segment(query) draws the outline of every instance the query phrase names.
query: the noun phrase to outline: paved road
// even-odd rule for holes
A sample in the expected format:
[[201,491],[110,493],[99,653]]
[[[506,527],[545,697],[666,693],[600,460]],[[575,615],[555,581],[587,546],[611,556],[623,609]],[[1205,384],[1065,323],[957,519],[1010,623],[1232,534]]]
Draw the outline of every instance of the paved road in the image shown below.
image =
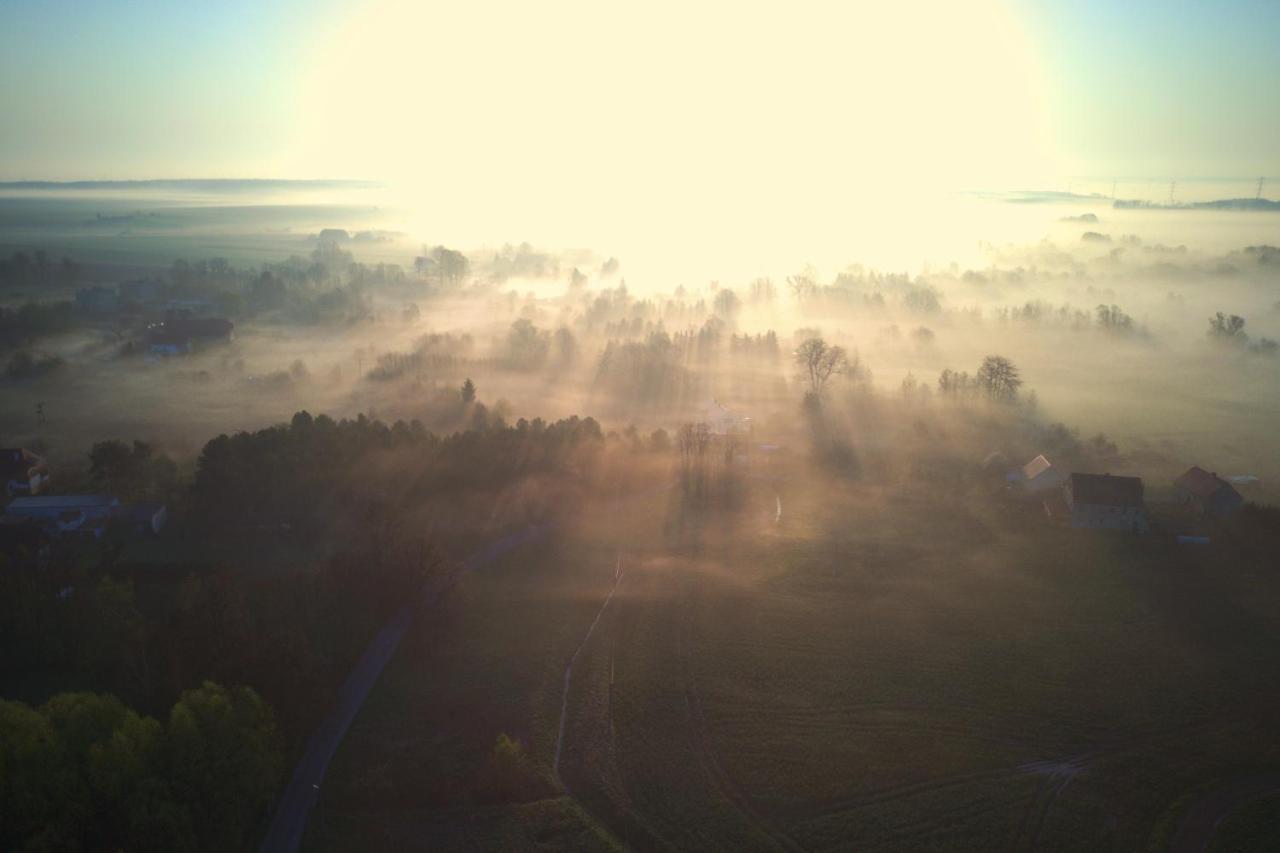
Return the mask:
[[[319,788],[330,761],[369,693],[399,645],[418,607],[411,601],[400,608],[372,640],[341,689],[330,713],[311,737],[287,787],[278,801],[271,823],[260,847],[262,853],[293,853],[299,848],[309,813],[319,795]],[[532,526],[498,540],[470,557],[428,588],[420,605],[424,607],[434,604],[465,574],[492,561],[515,548],[543,535],[545,527]]]
[[1202,853],[1207,850],[1214,833],[1221,822],[1236,810],[1253,800],[1268,794],[1280,792],[1280,774],[1273,773],[1239,779],[1222,786],[1207,794],[1193,805],[1179,827],[1170,848],[1170,853]]

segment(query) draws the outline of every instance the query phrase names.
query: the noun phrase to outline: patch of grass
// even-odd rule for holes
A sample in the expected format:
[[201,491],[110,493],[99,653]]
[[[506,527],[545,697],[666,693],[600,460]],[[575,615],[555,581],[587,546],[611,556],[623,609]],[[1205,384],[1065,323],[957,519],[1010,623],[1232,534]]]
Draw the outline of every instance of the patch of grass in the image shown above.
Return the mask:
[[1209,853],[1268,853],[1280,848],[1280,794],[1264,797],[1249,803],[1225,819],[1216,830],[1209,847]]

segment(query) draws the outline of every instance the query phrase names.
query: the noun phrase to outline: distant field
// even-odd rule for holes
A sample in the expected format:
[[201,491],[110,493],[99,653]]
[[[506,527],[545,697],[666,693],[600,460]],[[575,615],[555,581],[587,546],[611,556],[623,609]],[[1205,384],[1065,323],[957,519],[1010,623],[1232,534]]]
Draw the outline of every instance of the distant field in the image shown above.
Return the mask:
[[[314,237],[322,228],[341,228],[353,232],[369,229],[395,230],[400,223],[395,214],[373,204],[319,203],[313,200],[261,201],[234,195],[188,198],[181,195],[149,194],[126,196],[123,192],[96,197],[80,193],[27,195],[0,192],[0,254],[43,249],[55,260],[65,255],[83,264],[101,266],[103,275],[112,267],[168,267],[177,259],[192,261],[221,257],[240,267],[282,261],[293,255],[306,255],[315,248]],[[413,243],[356,243],[362,262],[412,263]]]
[[[1216,551],[1044,528],[1037,514],[974,494],[834,485],[807,493],[784,493],[784,520],[774,527],[763,510],[774,498],[761,489],[741,528],[709,524],[677,544],[662,532],[663,500],[651,496],[626,508],[623,582],[574,670],[561,775],[573,797],[614,839],[574,831],[537,841],[536,849],[581,849],[584,838],[604,849],[616,840],[639,849],[928,850],[1161,850],[1189,794],[1209,782],[1280,763],[1274,718],[1280,687],[1266,676],[1280,665],[1279,579],[1269,570],[1221,561]],[[500,809],[448,805],[448,780],[464,780],[499,731],[520,732],[547,781],[562,669],[608,590],[611,559],[600,531],[591,545],[563,542],[556,550],[468,580],[449,613],[401,655],[341,751],[310,837],[312,849],[349,849],[416,825],[421,849],[532,849],[548,808],[559,814],[564,798]],[[468,712],[497,706],[503,719]]]

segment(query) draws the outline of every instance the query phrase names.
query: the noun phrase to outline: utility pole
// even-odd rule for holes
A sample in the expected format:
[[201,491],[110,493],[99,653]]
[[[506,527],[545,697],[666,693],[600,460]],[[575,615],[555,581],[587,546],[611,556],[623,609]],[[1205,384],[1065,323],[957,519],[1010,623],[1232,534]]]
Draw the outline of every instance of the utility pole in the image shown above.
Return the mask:
[[1258,185],[1255,200],[1260,200],[1262,196],[1262,193],[1265,180],[1265,176],[1258,178]]

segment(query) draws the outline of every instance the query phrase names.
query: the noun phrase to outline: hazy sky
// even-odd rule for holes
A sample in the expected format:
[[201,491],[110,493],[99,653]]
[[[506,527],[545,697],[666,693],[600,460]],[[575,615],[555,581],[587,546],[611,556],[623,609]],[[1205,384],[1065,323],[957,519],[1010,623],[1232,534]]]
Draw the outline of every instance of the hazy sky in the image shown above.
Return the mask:
[[480,205],[513,196],[693,193],[740,201],[800,202],[817,186],[828,193],[884,190],[903,182],[968,187],[1045,182],[1071,175],[1250,177],[1280,171],[1280,2],[991,2],[891,3],[608,2],[414,3],[393,0],[188,3],[0,0],[0,178],[343,177],[393,180],[451,199],[467,195]]

